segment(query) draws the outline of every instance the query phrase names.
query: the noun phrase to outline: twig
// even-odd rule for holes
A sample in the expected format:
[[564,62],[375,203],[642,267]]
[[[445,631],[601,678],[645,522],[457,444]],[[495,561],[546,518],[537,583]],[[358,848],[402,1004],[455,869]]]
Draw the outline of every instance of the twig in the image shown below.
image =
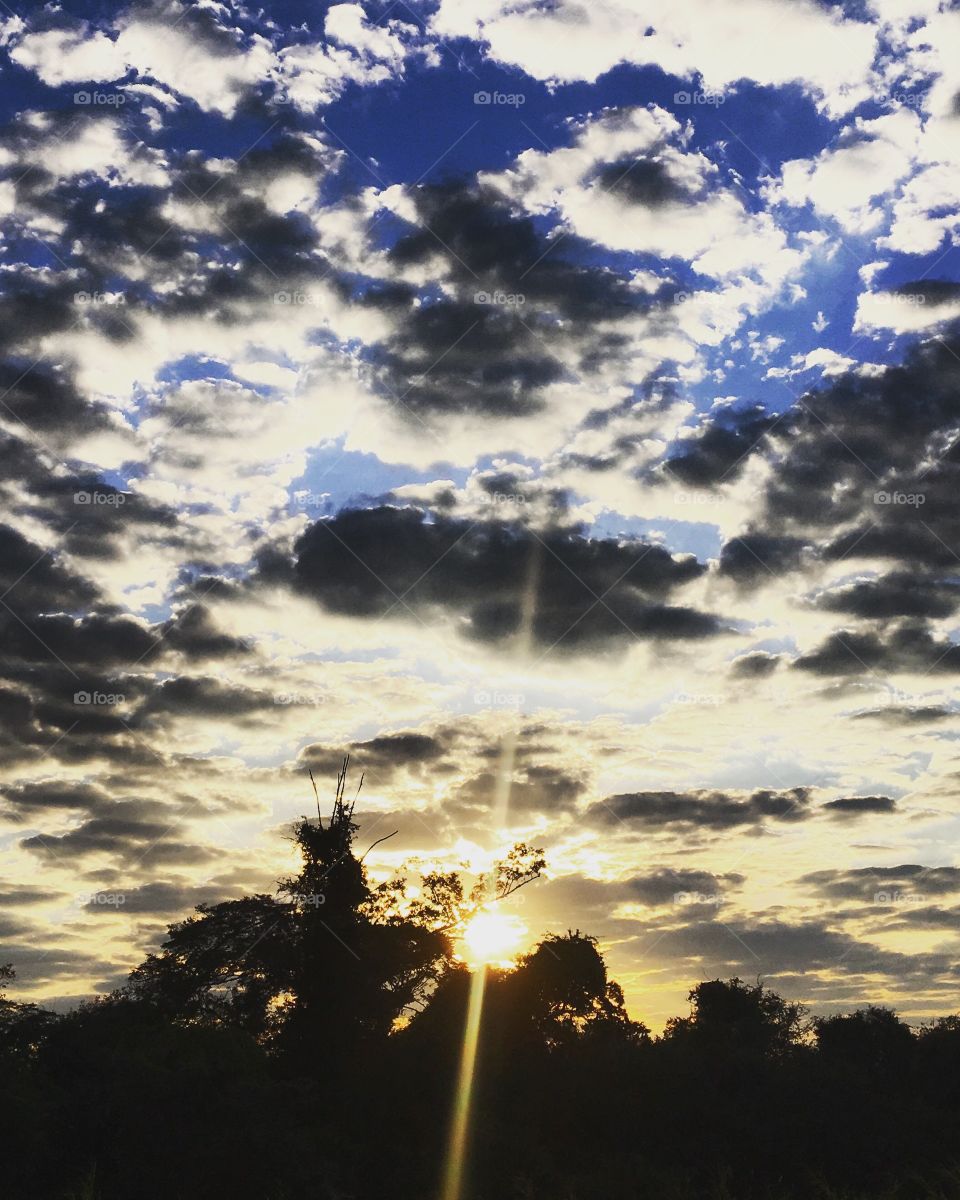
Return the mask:
[[372,844],[360,859],[359,862],[362,863],[375,846],[383,842],[396,835],[400,831],[393,831],[393,832],[378,839]]

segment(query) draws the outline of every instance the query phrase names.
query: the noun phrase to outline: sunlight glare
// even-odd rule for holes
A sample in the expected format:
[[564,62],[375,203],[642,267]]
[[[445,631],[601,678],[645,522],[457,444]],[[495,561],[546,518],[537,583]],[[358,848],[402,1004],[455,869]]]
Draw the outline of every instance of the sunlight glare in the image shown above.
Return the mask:
[[472,968],[489,965],[508,966],[513,964],[514,953],[527,929],[516,917],[491,911],[481,911],[468,922],[462,936],[463,949],[462,958]]

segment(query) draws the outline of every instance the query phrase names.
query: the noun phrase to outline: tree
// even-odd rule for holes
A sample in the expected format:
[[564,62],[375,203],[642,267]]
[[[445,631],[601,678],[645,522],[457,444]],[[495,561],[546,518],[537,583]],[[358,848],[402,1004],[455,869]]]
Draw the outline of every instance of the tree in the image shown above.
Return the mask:
[[565,935],[548,935],[527,955],[520,959],[516,969],[502,977],[503,1004],[517,1022],[527,1022],[547,1045],[555,1045],[588,1035],[615,1034],[628,1041],[641,1040],[648,1035],[645,1027],[631,1020],[627,1014],[620,986],[608,980],[605,963],[597,948],[596,938],[568,930]]
[[692,1040],[701,1053],[774,1057],[785,1054],[799,1044],[805,1011],[802,1005],[788,1002],[771,990],[765,989],[760,981],[752,986],[736,977],[728,981],[715,980],[699,983],[689,994],[692,1010],[689,1017],[671,1019],[667,1024],[664,1037],[668,1041]]
[[56,1015],[33,1004],[12,1001],[3,994],[11,983],[16,981],[16,973],[11,963],[0,964],[0,1054],[15,1056],[29,1055],[36,1047],[49,1029],[57,1020]]
[[851,1013],[815,1019],[813,1025],[819,1051],[825,1062],[843,1069],[875,1073],[885,1073],[897,1071],[903,1066],[912,1049],[914,1036],[910,1028],[891,1009],[880,1006],[870,1006]]
[[402,1021],[421,1011],[454,959],[450,932],[468,919],[489,896],[500,900],[538,876],[545,862],[541,852],[519,843],[467,897],[458,874],[430,873],[422,878],[419,898],[407,900],[405,878],[396,878],[371,889],[362,858],[355,854],[354,802],[345,801],[347,759],[338,776],[332,813],[325,823],[318,808],[317,821],[301,818],[292,834],[302,859],[298,875],[280,881],[276,896],[260,895],[198,907],[196,915],[172,926],[159,954],[151,955],[131,975],[124,996],[154,1005],[184,1023],[233,1023],[292,1057],[330,1064],[350,1057],[359,1041],[385,1037]]

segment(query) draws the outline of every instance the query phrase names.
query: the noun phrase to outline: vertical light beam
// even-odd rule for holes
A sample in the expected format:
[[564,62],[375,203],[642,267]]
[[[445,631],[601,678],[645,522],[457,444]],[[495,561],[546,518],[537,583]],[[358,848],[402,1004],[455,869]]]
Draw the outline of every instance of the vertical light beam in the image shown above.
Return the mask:
[[[537,598],[541,567],[542,549],[539,541],[532,538],[526,576],[520,598],[520,619],[514,643],[514,653],[518,660],[528,661],[533,641],[533,629],[537,607]],[[505,825],[508,818],[518,739],[518,729],[516,721],[503,738],[496,776],[494,800],[491,815],[493,828],[498,829]],[[519,723],[521,714],[516,716]]]
[[[475,1085],[476,1065],[487,970],[485,963],[475,971],[471,979],[468,1007],[442,1195],[442,1200],[461,1200],[469,1143],[471,1111]],[[532,645],[542,553],[539,541],[532,538],[526,577],[520,599],[520,618],[515,644],[516,656],[522,660],[527,659]],[[517,743],[517,731],[514,727],[503,740],[498,767],[492,817],[496,828],[505,823],[509,810]]]
[[470,1122],[476,1071],[476,1062],[486,979],[486,966],[482,965],[472,974],[463,1043],[442,1196],[442,1200],[460,1200],[468,1151]]

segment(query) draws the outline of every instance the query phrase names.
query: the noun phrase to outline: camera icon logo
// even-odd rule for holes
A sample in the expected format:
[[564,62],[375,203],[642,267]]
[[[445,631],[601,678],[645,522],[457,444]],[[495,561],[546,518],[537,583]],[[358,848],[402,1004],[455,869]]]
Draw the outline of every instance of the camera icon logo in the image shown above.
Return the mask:
[[476,105],[489,105],[491,102],[491,93],[486,91],[479,91],[474,94],[473,100]]
[[79,91],[74,93],[73,100],[76,105],[89,105],[91,102],[91,93],[87,91]]
[[87,505],[91,503],[91,493],[87,491],[79,491],[74,494],[74,503],[76,504]]
[[73,700],[75,704],[86,705],[90,704],[92,698],[90,693],[85,691],[74,692]]

